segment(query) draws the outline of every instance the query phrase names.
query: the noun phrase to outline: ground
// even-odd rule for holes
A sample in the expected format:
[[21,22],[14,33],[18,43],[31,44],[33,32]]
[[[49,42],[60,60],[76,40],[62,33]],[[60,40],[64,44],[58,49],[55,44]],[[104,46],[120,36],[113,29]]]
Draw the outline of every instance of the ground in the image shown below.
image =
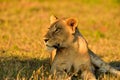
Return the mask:
[[[45,46],[43,41],[43,37],[47,30],[49,26],[49,16],[53,14],[59,17],[76,17],[78,20],[79,24],[79,29],[80,31],[88,42],[89,43],[89,47],[99,56],[105,61],[109,63],[113,66],[120,66],[120,13],[120,1],[118,0],[107,0],[109,1],[101,0],[63,0],[59,1],[55,0],[0,0],[0,79],[3,80],[26,80],[34,78],[33,79],[35,80],[39,78],[40,79],[44,79],[48,76],[49,68],[49,53],[45,50]],[[100,80],[120,80],[120,78],[117,77],[111,74],[107,74],[103,75],[99,75],[98,78]]]

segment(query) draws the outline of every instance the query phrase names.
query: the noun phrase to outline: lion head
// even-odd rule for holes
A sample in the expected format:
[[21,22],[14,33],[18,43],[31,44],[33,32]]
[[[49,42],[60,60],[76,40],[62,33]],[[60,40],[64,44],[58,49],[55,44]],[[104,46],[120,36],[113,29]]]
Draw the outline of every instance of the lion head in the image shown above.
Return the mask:
[[44,41],[48,49],[51,50],[55,48],[59,49],[60,48],[68,47],[70,44],[71,43],[74,41],[74,36],[77,26],[77,20],[74,18],[58,19],[57,17],[53,16],[51,16],[50,19],[50,24],[51,22],[49,29],[44,38]]

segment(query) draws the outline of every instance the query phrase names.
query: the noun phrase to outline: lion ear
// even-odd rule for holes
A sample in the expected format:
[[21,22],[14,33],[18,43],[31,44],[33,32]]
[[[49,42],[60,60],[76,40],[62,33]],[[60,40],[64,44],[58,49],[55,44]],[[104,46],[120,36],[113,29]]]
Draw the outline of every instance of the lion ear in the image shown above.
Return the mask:
[[70,18],[66,19],[66,24],[71,27],[73,32],[75,32],[75,30],[78,24],[78,22],[76,18]]
[[52,15],[50,17],[50,24],[54,23],[58,18],[56,16]]

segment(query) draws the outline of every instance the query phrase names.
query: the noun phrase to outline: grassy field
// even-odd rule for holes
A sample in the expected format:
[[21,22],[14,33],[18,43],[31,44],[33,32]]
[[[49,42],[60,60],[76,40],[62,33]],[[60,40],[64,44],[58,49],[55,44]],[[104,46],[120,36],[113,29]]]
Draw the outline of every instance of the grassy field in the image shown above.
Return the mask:
[[[46,77],[48,76],[49,72],[49,54],[46,50],[45,52],[45,46],[43,42],[43,37],[47,30],[49,26],[49,18],[51,14],[54,14],[59,17],[75,17],[78,19],[79,23],[79,29],[80,31],[84,36],[88,42],[89,43],[89,47],[99,56],[105,61],[109,63],[113,66],[120,66],[120,1],[118,0],[63,0],[59,1],[55,0],[6,0],[0,0],[0,80],[29,80],[27,79],[36,80],[47,80]],[[99,75],[99,80],[120,80],[120,78],[117,77],[110,74],[106,74],[104,75]]]

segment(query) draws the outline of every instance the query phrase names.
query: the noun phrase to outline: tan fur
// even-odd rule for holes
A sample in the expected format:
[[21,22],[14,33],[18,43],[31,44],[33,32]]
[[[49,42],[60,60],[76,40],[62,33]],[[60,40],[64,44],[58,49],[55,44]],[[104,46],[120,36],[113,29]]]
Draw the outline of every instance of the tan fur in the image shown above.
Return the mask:
[[52,63],[56,54],[56,49],[55,49],[51,51],[50,54],[50,63],[52,66]]
[[[89,53],[93,65],[94,64],[96,67],[100,68],[100,70],[105,73],[105,72],[110,72],[110,73],[120,76],[120,71],[117,70],[109,65],[110,65],[105,62],[101,59],[93,52],[88,47],[88,53]],[[54,57],[55,56],[56,52],[55,52],[55,49],[54,52],[49,53],[51,54],[51,59],[53,63]],[[80,37],[81,36],[81,41],[82,39],[85,40],[81,34],[78,30],[76,31]],[[82,47],[80,49],[84,51],[86,50],[86,47],[83,47],[83,45],[82,45],[83,43],[82,42],[80,46]],[[51,21],[51,24],[54,23],[56,21],[55,18],[53,19],[54,21]],[[69,18],[67,19],[68,20]],[[52,16],[53,17],[53,16]],[[51,19],[52,20],[52,19]],[[76,22],[77,23],[77,22]],[[68,23],[69,24],[69,23]],[[77,25],[77,24],[76,24]]]
[[[90,57],[88,51],[88,47],[87,43],[83,37],[79,36],[77,32],[76,33],[77,27],[77,23],[76,19],[72,18],[62,19],[55,20],[55,18],[53,18],[54,20],[50,23],[52,23],[49,30],[45,36],[45,38],[46,46],[53,49],[53,47],[56,48],[56,54],[53,60],[53,56],[51,55],[53,62],[52,61],[51,73],[53,74],[55,73],[58,78],[59,79],[63,78],[65,72],[72,75],[76,74],[80,71],[82,72],[81,75],[82,79],[85,80],[96,80],[96,79],[93,73],[93,70]],[[71,73],[71,71],[72,67],[73,69]],[[53,51],[52,54],[54,53]],[[56,22],[53,22],[54,21]]]

